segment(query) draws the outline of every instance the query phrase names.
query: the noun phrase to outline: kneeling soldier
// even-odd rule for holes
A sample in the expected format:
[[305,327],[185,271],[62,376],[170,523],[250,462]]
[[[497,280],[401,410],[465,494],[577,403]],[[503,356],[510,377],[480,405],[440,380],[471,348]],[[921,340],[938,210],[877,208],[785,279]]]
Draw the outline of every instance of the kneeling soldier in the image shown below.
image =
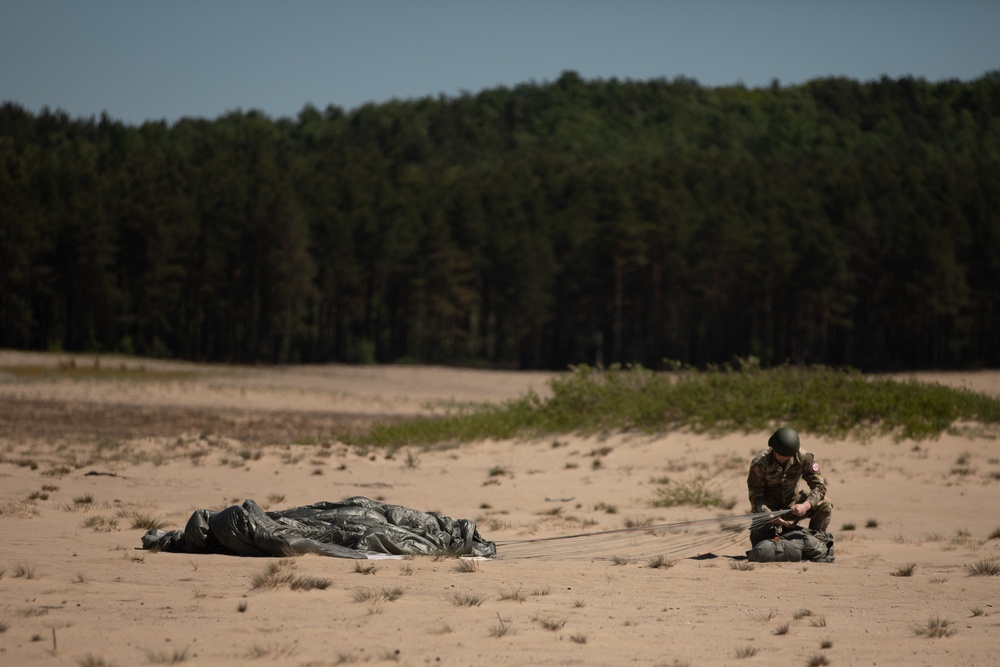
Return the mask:
[[[747,483],[753,513],[772,511],[789,510],[784,516],[751,530],[751,546],[762,540],[771,539],[784,527],[796,525],[799,519],[810,517],[809,529],[827,531],[831,517],[833,504],[825,498],[827,487],[813,454],[800,449],[800,440],[796,431],[787,427],[781,427],[768,440],[769,449],[756,456],[751,463]],[[809,492],[797,491],[800,479],[805,481],[809,488]]]

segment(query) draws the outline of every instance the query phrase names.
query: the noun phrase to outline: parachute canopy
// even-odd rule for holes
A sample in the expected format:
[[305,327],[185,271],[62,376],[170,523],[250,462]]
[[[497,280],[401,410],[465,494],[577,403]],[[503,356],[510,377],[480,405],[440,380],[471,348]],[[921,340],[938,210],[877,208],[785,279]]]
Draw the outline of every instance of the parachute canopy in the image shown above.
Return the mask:
[[309,553],[341,558],[364,559],[380,555],[442,555],[492,557],[496,555],[495,545],[481,537],[474,522],[384,503],[358,496],[339,502],[322,502],[280,511],[266,512],[253,500],[218,511],[199,509],[192,514],[184,530],[151,530],[142,537],[143,548],[170,552],[227,554],[242,556],[264,556],[279,557]]

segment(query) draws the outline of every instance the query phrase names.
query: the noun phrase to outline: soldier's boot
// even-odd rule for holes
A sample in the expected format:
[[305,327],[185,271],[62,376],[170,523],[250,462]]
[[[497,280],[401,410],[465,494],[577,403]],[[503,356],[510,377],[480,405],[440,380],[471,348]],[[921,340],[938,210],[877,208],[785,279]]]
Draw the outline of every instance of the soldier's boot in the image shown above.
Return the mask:
[[809,528],[816,531],[828,532],[829,525],[832,517],[832,513],[833,503],[825,499],[807,513],[810,518]]

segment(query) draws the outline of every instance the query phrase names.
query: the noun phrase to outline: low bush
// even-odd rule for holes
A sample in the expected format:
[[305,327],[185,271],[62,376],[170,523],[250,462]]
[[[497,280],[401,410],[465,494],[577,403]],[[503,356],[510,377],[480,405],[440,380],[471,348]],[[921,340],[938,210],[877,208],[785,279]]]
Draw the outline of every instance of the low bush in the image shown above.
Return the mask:
[[852,369],[783,366],[764,370],[754,359],[738,361],[735,365],[701,371],[689,370],[657,372],[637,366],[600,371],[584,365],[550,381],[551,395],[547,400],[532,392],[499,405],[464,405],[443,416],[379,425],[364,434],[342,436],[358,445],[401,446],[527,437],[573,432],[588,433],[621,430],[655,433],[684,428],[703,433],[720,434],[737,431],[766,431],[778,424],[794,424],[797,429],[815,435],[838,438],[890,435],[898,440],[935,438],[959,422],[1000,425],[1000,400],[968,390],[927,383],[866,376]]

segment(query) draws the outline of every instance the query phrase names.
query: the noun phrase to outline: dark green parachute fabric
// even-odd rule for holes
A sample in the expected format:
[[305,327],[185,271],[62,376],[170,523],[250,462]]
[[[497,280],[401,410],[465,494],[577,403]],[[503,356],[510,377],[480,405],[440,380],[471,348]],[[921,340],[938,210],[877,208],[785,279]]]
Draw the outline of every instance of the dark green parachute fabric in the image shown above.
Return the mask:
[[834,542],[833,537],[830,533],[806,528],[785,529],[782,534],[774,538],[760,541],[746,554],[749,562],[794,562],[805,561],[834,563]]
[[281,511],[265,512],[255,501],[248,499],[240,506],[232,506],[220,511],[202,509],[194,511],[183,531],[150,530],[142,538],[142,548],[170,552],[227,554],[241,556],[280,557],[310,553],[339,558],[365,559],[371,554],[404,555],[438,555],[496,557],[495,544],[481,537],[474,522],[379,502],[357,496],[340,502],[325,501]]

